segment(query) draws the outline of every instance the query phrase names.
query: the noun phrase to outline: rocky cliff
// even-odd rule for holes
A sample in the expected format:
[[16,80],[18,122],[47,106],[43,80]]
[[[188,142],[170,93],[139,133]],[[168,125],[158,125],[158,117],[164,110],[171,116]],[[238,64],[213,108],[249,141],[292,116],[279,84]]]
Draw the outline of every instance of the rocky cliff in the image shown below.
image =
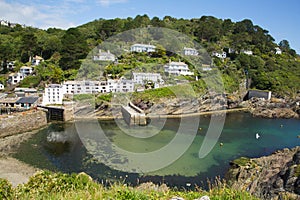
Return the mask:
[[239,159],[235,160],[231,162],[231,167],[225,176],[230,185],[235,189],[241,189],[249,191],[252,194],[260,198],[265,199],[300,199],[300,146],[292,149],[287,149],[281,150],[276,152],[271,155],[253,159],[245,158],[243,157]]

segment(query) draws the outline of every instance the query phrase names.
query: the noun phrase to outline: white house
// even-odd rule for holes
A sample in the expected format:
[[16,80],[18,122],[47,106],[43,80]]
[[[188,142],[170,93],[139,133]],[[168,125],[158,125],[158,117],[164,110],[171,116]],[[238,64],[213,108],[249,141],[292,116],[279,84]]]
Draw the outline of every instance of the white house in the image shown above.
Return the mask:
[[88,94],[99,93],[100,91],[100,82],[98,81],[67,81],[63,83],[63,90],[64,94]]
[[7,63],[7,66],[8,70],[12,71],[15,67],[15,61],[11,61]]
[[278,55],[282,54],[282,50],[278,47],[276,47],[275,50],[275,54],[279,54]]
[[18,83],[24,79],[24,75],[22,73],[18,72],[19,73],[14,73],[10,74],[8,79],[8,83],[13,84],[13,85]]
[[189,70],[188,65],[183,62],[170,62],[164,66],[164,71],[170,73],[168,74],[177,75],[194,75],[194,73]]
[[241,50],[241,53],[243,53],[247,55],[253,55],[253,52],[250,50]]
[[0,90],[4,90],[5,89],[4,85],[0,83]]
[[154,83],[163,84],[164,82],[160,74],[158,73],[137,73],[133,72],[132,75],[132,79],[136,84],[140,84],[144,85],[145,81],[152,81]]
[[135,85],[133,80],[121,79],[116,80],[112,79],[108,79],[107,82],[107,92],[113,92],[111,93],[119,92],[123,93],[128,92],[132,92],[134,91],[134,87]]
[[197,50],[193,48],[190,48],[184,47],[183,53],[185,54],[183,55],[190,56],[198,56],[199,54]]
[[58,104],[62,104],[63,102],[63,97],[64,95],[63,90],[63,86],[60,84],[49,84],[45,89],[43,96],[43,100],[42,104],[45,105]]
[[41,57],[36,55],[36,56],[33,57],[31,63],[32,61],[32,65],[36,66],[40,64],[40,62],[44,61],[45,60]]
[[213,52],[212,55],[213,56],[215,56],[219,58],[225,59],[227,56],[226,52],[223,51],[222,53],[217,52]]
[[95,61],[115,61],[116,59],[115,55],[111,53],[109,52],[111,51],[103,52],[100,50],[99,49],[99,53],[94,56],[93,59]]
[[33,72],[33,68],[31,67],[26,66],[22,66],[20,69],[20,73],[24,75],[24,77],[25,77],[29,75]]
[[135,44],[131,46],[130,51],[133,52],[147,52],[147,53],[151,52],[155,52],[156,47],[153,45],[139,44]]

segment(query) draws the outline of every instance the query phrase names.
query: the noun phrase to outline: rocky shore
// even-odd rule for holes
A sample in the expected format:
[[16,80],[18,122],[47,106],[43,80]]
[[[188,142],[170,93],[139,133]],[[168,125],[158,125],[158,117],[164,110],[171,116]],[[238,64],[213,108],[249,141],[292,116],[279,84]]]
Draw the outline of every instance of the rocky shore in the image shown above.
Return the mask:
[[[209,112],[224,110],[237,109],[241,108],[251,113],[254,117],[273,118],[299,118],[300,114],[300,97],[293,100],[287,100],[280,98],[273,98],[269,100],[258,98],[254,98],[244,101],[242,95],[234,94],[229,95],[225,94],[218,94],[214,93],[212,94],[205,94],[198,98],[162,98],[156,101],[137,99],[133,100],[133,103],[144,111],[148,116],[155,115],[173,115],[175,116],[188,114],[199,113],[199,114]],[[104,102],[99,105],[97,109],[88,113],[82,109],[81,112],[90,116],[104,118],[109,118],[113,116],[120,117],[122,116],[117,107],[111,105],[107,102]]]
[[260,198],[265,199],[300,199],[300,146],[292,149],[284,149],[276,152],[271,155],[258,158],[251,159],[247,158],[240,158],[231,162],[231,167],[227,174],[226,173],[226,178],[232,188],[246,190],[252,194]]

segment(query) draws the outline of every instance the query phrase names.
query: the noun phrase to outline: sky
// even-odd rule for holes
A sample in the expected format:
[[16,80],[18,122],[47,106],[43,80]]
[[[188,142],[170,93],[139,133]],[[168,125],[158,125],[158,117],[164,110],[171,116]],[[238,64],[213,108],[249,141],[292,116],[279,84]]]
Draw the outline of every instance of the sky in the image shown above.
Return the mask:
[[135,0],[62,0],[58,1],[54,0],[33,0],[29,1],[15,0],[0,0],[0,19],[44,29],[54,27],[66,29],[71,27],[75,27],[100,18],[106,19],[134,17],[137,15],[142,15],[146,14],[151,18],[155,16],[162,18],[167,15],[172,17],[189,19],[194,18],[199,18],[204,15],[211,16],[222,19],[230,19],[235,22],[245,19],[250,19],[255,24],[269,31],[277,43],[284,39],[290,41],[290,46],[300,54],[300,0],[289,0],[285,1],[279,0],[253,0],[249,1],[239,0],[231,0],[227,1],[221,0]]

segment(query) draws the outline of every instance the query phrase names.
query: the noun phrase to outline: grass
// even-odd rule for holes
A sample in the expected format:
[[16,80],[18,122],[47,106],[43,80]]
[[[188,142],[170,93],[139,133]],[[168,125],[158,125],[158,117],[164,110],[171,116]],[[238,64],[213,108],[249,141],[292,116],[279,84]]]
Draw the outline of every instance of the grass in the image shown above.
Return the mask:
[[226,183],[216,179],[216,183],[210,184],[210,189],[206,191],[199,188],[189,191],[171,189],[165,186],[166,185],[157,186],[151,183],[144,184],[138,187],[133,187],[120,183],[113,183],[110,187],[106,187],[93,181],[86,173],[74,174],[54,173],[47,171],[41,171],[32,176],[27,183],[14,188],[4,179],[0,179],[0,199],[47,199],[51,200],[58,199],[104,199],[125,200],[129,199],[133,200],[162,199],[170,199],[175,196],[184,198],[185,199],[196,199],[205,195],[209,196],[211,200],[231,199],[238,200],[253,200],[257,199],[245,191],[234,190],[228,187]]

